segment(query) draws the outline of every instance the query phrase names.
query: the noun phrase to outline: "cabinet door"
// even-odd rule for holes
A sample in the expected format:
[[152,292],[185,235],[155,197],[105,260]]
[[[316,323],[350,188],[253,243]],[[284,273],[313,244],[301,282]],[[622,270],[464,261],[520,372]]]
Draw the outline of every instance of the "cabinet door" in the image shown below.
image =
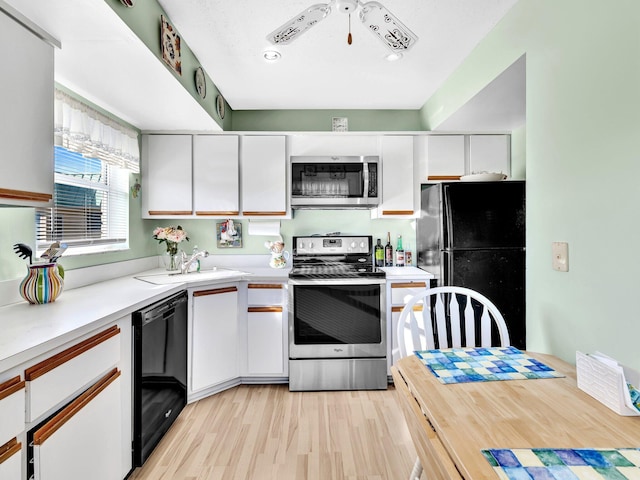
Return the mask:
[[114,369],[55,416],[33,434],[35,480],[62,480],[90,478],[94,480],[118,480],[122,479],[121,456],[121,399],[119,371]]
[[23,478],[22,473],[22,445],[15,437],[3,445],[0,445],[0,479],[7,480],[17,480]]
[[469,135],[469,173],[490,172],[504,173],[510,176],[510,135]]
[[19,46],[19,48],[7,48],[3,53],[2,87],[0,91],[0,102],[4,113],[0,117],[0,141],[2,148],[0,155],[0,203],[16,205],[45,205],[52,199],[54,184],[53,152],[54,84],[54,58],[53,47],[46,43],[5,14],[0,10],[0,39],[3,45]]
[[192,135],[144,135],[142,139],[142,216],[148,218],[158,218],[192,214]]
[[465,139],[464,135],[430,135],[428,141],[428,180],[457,180],[461,176],[465,174]]
[[248,361],[247,366],[249,375],[284,375],[284,367],[283,314],[283,308],[279,306],[248,307],[248,322],[247,349]]
[[241,161],[241,191],[243,216],[286,216],[287,204],[287,188],[285,136],[243,136],[242,140]]
[[195,391],[206,388],[239,376],[238,341],[238,324],[237,319],[238,299],[237,286],[193,291],[193,316],[191,346],[192,344],[191,361],[191,383],[190,390]]
[[379,208],[379,213],[383,216],[414,215],[414,197],[413,174],[414,170],[413,159],[413,136],[382,136],[382,169],[383,175],[382,204]]
[[197,216],[207,216],[226,217],[239,215],[239,182],[238,135],[195,135],[193,139],[193,169],[194,211]]

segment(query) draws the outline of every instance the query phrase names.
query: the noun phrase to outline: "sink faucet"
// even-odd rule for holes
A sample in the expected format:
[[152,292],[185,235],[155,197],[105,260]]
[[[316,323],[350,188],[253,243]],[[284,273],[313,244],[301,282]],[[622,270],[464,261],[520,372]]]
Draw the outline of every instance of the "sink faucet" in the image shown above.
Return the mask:
[[199,251],[194,248],[194,251],[191,256],[187,259],[187,255],[183,250],[181,253],[180,270],[181,274],[185,274],[189,272],[190,267],[197,259],[202,258],[208,257],[209,253],[208,251],[204,250]]

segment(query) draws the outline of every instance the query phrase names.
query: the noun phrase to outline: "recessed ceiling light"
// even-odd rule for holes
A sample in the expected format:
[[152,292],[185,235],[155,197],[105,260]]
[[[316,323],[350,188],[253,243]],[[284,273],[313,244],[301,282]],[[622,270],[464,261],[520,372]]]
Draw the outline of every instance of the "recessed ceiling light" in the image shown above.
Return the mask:
[[264,59],[271,62],[279,60],[281,57],[281,53],[275,50],[265,50],[263,54]]
[[403,57],[403,54],[398,52],[399,53],[392,53],[386,56],[385,57],[386,60],[391,62],[399,60]]

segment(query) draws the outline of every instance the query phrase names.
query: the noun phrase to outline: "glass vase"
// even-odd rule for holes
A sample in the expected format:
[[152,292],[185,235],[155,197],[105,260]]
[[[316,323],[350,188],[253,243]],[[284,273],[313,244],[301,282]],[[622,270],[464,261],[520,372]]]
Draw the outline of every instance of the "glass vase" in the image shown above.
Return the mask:
[[166,255],[166,269],[169,271],[176,271],[179,269],[179,265],[178,254],[176,253],[167,252]]

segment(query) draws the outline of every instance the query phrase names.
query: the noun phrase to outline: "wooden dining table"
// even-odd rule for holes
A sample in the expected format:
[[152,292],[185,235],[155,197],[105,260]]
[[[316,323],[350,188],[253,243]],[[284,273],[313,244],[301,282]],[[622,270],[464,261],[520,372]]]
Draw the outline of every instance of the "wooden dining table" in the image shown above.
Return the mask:
[[620,416],[577,387],[575,367],[551,355],[524,352],[565,375],[561,378],[491,381],[450,384],[442,384],[415,354],[401,359],[391,369],[398,396],[415,447],[428,479],[498,479],[497,473],[482,453],[482,449],[554,448],[558,449],[601,448],[640,448],[640,416]]

